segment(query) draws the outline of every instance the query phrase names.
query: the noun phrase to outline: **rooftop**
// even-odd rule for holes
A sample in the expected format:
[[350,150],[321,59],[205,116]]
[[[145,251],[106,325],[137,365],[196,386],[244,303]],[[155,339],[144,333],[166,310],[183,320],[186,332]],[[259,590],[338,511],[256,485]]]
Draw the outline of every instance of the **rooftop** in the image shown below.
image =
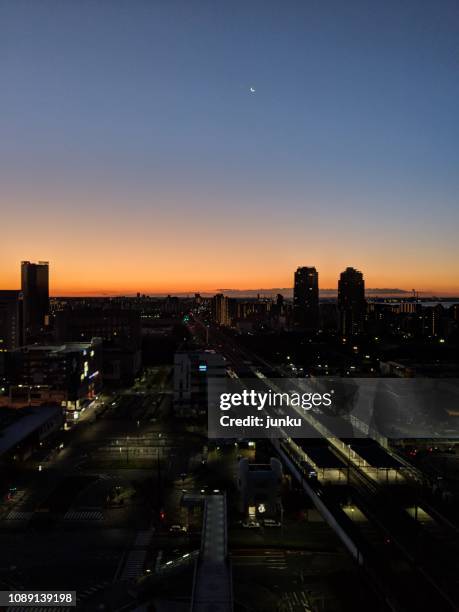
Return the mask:
[[64,344],[51,344],[47,345],[35,344],[27,345],[17,348],[12,352],[46,352],[59,354],[72,353],[76,351],[82,351],[90,349],[96,344],[96,338],[94,338],[89,342],[67,342]]
[[61,408],[56,406],[42,406],[35,408],[28,408],[21,410],[14,410],[14,412],[8,409],[0,409],[0,428],[6,420],[7,425],[0,431],[0,456],[7,452],[52,418],[62,413]]

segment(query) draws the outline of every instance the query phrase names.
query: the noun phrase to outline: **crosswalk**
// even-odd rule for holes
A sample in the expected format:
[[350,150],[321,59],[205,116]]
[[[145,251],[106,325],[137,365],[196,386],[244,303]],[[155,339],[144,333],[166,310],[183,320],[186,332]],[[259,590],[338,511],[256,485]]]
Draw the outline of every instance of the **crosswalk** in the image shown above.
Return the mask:
[[98,521],[102,521],[104,518],[103,513],[99,511],[69,511],[65,514],[64,519],[66,521],[87,522]]
[[284,551],[265,551],[265,565],[270,569],[276,569],[283,570],[287,569],[287,565]]
[[11,510],[5,518],[5,520],[10,521],[28,521],[31,517],[33,514],[33,512]]
[[284,551],[271,550],[267,550],[262,552],[254,551],[247,551],[244,553],[238,553],[236,552],[231,555],[232,563],[237,566],[262,566],[268,569],[277,570],[287,570],[287,563],[286,556]]
[[120,577],[121,581],[128,581],[135,580],[143,574],[143,570],[145,562],[147,552],[144,548],[139,550],[131,550],[128,554]]
[[132,544],[131,548],[126,557],[119,573],[119,579],[122,581],[133,581],[142,576],[144,572],[145,561],[146,561],[148,551],[155,529],[150,527],[150,529],[138,531]]

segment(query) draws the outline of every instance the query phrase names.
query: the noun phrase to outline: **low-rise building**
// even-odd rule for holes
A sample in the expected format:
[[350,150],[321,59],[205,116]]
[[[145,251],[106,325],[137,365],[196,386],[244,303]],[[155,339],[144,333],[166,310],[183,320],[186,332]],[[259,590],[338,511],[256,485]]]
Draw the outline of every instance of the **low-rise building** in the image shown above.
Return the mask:
[[238,485],[240,491],[241,511],[247,515],[250,519],[261,518],[281,518],[281,495],[283,474],[281,462],[275,458],[271,458],[269,464],[258,464],[250,463],[247,458],[242,458],[239,462]]
[[60,431],[64,423],[64,416],[62,408],[55,406],[41,406],[33,408],[26,408],[22,410],[13,410],[5,408],[0,408],[0,462],[7,462],[13,460],[22,460],[27,458],[33,451],[37,449],[44,440]]
[[102,341],[98,338],[94,338],[89,342],[72,342],[56,345],[27,345],[9,352],[6,370],[7,371],[8,391],[7,399],[8,405],[15,407],[32,406],[38,406],[44,404],[57,404],[68,410],[79,410],[85,400],[89,400],[95,397],[101,389],[102,381],[101,367]]

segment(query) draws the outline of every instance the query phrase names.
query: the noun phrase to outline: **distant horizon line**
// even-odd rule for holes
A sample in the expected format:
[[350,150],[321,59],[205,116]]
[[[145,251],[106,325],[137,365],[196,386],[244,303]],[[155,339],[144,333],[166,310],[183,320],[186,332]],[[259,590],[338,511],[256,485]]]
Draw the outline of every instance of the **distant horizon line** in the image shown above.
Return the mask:
[[[244,289],[224,288],[219,288],[212,290],[166,291],[141,291],[135,292],[131,291],[127,292],[119,291],[94,291],[84,292],[80,291],[70,292],[54,292],[49,296],[52,298],[110,298],[146,296],[151,297],[192,297],[196,294],[206,297],[210,297],[219,293],[223,293],[229,297],[255,297],[259,295],[263,297],[270,297],[274,295],[279,294],[289,297],[293,295],[293,287],[274,287],[272,288]],[[451,292],[437,292],[430,290],[415,291],[396,288],[369,288],[365,290],[365,295],[371,297],[398,297],[405,298],[418,296],[424,299],[429,297],[443,299],[459,298],[459,293]],[[323,297],[337,295],[338,292],[337,288],[319,288],[319,294]]]

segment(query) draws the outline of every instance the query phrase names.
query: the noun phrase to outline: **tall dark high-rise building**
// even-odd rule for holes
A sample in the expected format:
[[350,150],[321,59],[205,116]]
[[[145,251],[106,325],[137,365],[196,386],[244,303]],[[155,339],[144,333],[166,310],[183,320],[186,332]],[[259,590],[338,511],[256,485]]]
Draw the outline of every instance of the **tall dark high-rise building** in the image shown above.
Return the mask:
[[340,331],[343,336],[347,336],[362,333],[364,325],[366,307],[365,294],[365,285],[362,272],[348,266],[341,274],[338,283],[338,305],[340,321]]
[[11,350],[18,348],[22,343],[22,293],[18,290],[0,290],[0,351]]
[[293,310],[294,325],[300,329],[317,330],[319,326],[319,296],[318,273],[315,267],[299,267],[296,271],[294,277]]
[[49,312],[49,263],[41,261],[37,263],[32,263],[24,260],[21,264],[21,286],[23,297],[23,315],[24,341],[26,342],[32,339],[39,334],[45,324],[45,319]]

